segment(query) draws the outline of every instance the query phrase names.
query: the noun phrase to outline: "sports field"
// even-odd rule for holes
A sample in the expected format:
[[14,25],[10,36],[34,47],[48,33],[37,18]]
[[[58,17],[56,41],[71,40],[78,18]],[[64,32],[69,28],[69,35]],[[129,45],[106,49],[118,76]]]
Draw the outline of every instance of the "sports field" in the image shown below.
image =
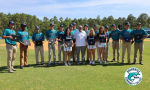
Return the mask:
[[[125,64],[118,64],[117,62],[107,62],[107,65],[102,64],[101,66],[97,61],[95,65],[90,65],[87,63],[84,65],[81,64],[77,65],[73,62],[72,65],[67,67],[62,64],[63,65],[55,66],[54,67],[53,63],[51,67],[45,66],[35,66],[35,51],[31,48],[32,46],[29,47],[28,60],[29,65],[33,66],[31,67],[25,67],[22,71],[20,68],[19,53],[19,47],[18,49],[16,58],[15,63],[15,69],[17,69],[17,71],[13,73],[8,73],[7,66],[7,55],[6,48],[4,45],[0,46],[0,90],[54,90],[52,89],[59,90],[95,90],[99,89],[104,90],[102,89],[109,90],[128,90],[126,89],[135,90],[149,90],[150,88],[150,59],[149,61],[150,55],[150,43],[149,41],[150,39],[146,39],[144,43],[143,61],[143,65],[138,64],[139,62],[139,58],[138,56],[137,62],[138,63],[134,65],[130,65],[126,64],[127,62],[127,53],[125,59]],[[142,72],[143,73],[143,77],[142,81],[139,85],[135,86],[131,86],[126,83],[124,79],[124,74],[126,70],[131,67],[135,67],[139,68]],[[111,44],[110,42],[109,55],[109,61],[112,60],[112,49]],[[48,51],[45,49],[46,51],[44,52],[45,58],[45,62],[47,65],[48,61]],[[133,62],[134,49],[132,44],[131,57],[131,62]],[[5,44],[4,40],[0,40],[0,44]],[[56,56],[58,62],[58,53],[56,53],[57,57]],[[121,57],[119,58],[122,58],[122,53],[120,53]],[[47,44],[47,42],[44,43]],[[119,51],[122,52],[122,50]]]

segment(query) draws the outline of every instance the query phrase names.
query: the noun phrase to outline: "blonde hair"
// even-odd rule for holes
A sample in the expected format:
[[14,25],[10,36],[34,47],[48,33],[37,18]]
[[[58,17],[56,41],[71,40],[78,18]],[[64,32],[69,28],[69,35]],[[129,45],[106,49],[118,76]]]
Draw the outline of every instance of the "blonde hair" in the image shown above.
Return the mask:
[[93,28],[92,27],[89,31],[89,32],[88,36],[92,35],[91,34],[90,30],[92,30],[93,36],[95,36],[95,33]]

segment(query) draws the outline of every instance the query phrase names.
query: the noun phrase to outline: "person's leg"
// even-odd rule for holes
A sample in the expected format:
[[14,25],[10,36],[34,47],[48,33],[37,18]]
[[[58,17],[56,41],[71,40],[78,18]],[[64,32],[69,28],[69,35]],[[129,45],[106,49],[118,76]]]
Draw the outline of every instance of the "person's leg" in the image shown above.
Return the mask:
[[54,63],[56,64],[57,63],[56,60],[56,44],[53,44],[52,47],[53,51],[53,55]]
[[126,42],[123,42],[122,45],[122,63],[124,63],[125,56],[126,48]]
[[48,56],[49,60],[48,64],[51,64],[51,60],[52,48],[52,44],[48,44],[49,54]]
[[120,61],[120,41],[119,41],[117,42],[116,42],[117,54],[117,58],[119,64]]
[[131,64],[130,59],[131,46],[131,42],[128,42],[127,45],[127,51],[128,63]]
[[77,55],[77,63],[79,63],[80,59],[80,51],[81,47],[76,47]]
[[23,59],[24,51],[24,47],[21,43],[20,46],[20,66],[23,66]]
[[65,64],[67,62],[67,58],[68,54],[66,50],[65,52]]
[[91,49],[88,49],[88,55],[87,53],[88,57],[89,55],[90,61],[92,61],[91,54]]
[[64,44],[62,44],[61,49],[61,50],[63,53],[63,62],[65,62],[65,55],[64,48]]
[[106,52],[106,59],[108,62],[108,56],[109,46],[109,42],[107,43]]
[[99,47],[99,51],[100,61],[102,61],[101,55],[102,53],[102,47]]
[[99,54],[99,50],[98,43],[100,42],[96,42],[97,54],[97,60],[101,59],[100,58]]
[[144,45],[142,41],[139,45],[139,54],[140,52],[139,62],[142,66],[143,64],[142,62],[143,58],[143,53]]
[[135,42],[134,45],[134,60],[133,64],[135,64],[137,59],[137,52],[139,48],[139,46],[137,42]]
[[28,53],[28,46],[25,46],[24,49],[24,66],[28,66],[28,59],[27,61]]
[[59,64],[61,61],[61,44],[62,43],[58,42],[58,54]]
[[36,64],[39,64],[38,55],[39,51],[39,47],[37,46],[35,46],[35,52]]
[[11,67],[13,71],[17,71],[14,69],[14,64],[16,56],[17,50],[17,46],[13,46],[13,50],[12,57]]
[[7,62],[8,72],[12,73],[13,72],[11,66],[12,68],[11,63],[12,65],[12,60],[13,50],[11,45],[6,44],[7,52]]
[[81,48],[82,60],[82,64],[84,64],[85,60],[84,52],[85,48],[85,46],[82,46]]
[[113,54],[113,58],[112,62],[116,61],[115,60],[115,41],[112,42]]
[[[95,63],[95,49],[92,49],[92,52],[93,60]],[[91,58],[92,58],[92,57],[91,56]]]
[[41,64],[44,64],[44,47],[42,46],[40,46],[40,50],[41,60]]
[[77,59],[77,53],[76,49],[77,51],[76,46],[74,46],[75,50],[74,48],[74,56],[75,62]]

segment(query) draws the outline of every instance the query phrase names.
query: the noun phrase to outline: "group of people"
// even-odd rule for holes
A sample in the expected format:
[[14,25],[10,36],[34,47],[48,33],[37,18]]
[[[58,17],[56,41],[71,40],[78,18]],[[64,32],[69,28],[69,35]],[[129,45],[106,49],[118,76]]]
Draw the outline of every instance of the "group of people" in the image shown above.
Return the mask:
[[[120,44],[122,40],[122,61],[121,63],[124,63],[125,54],[126,48],[127,50],[127,59],[129,64],[131,64],[130,60],[130,56],[131,48],[132,43],[135,42],[134,45],[134,61],[132,64],[135,64],[137,59],[137,51],[139,50],[140,55],[139,62],[142,66],[143,65],[142,61],[143,57],[143,51],[144,45],[143,43],[144,39],[148,37],[148,33],[145,30],[141,29],[141,23],[137,23],[137,29],[133,30],[129,29],[131,23],[127,22],[125,24],[125,29],[123,30],[116,29],[116,25],[114,24],[111,25],[112,31],[108,32],[109,27],[107,26],[101,26],[98,30],[98,27],[95,23],[94,28],[88,29],[88,24],[85,24],[83,28],[81,24],[77,30],[76,25],[76,23],[70,24],[68,28],[64,31],[64,26],[60,24],[60,31],[57,32],[54,28],[54,24],[52,22],[50,25],[50,29],[46,31],[46,39],[48,42],[48,53],[49,51],[48,60],[48,66],[51,66],[51,55],[53,50],[53,56],[54,64],[57,65],[59,64],[56,61],[56,43],[58,40],[58,61],[60,65],[62,62],[61,60],[63,59],[63,64],[64,62],[65,66],[69,66],[71,65],[70,61],[76,62],[76,64],[79,64],[80,58],[80,52],[81,50],[82,58],[82,64],[85,64],[85,53],[87,53],[87,62],[89,62],[89,64],[95,64],[95,51],[97,48],[97,59],[100,63],[101,65],[104,60],[104,64],[107,64],[108,59],[109,47],[109,39],[111,36],[112,40],[113,56],[113,60],[110,62],[115,62],[116,58],[115,57],[115,52],[117,49],[117,62],[120,63],[120,45]],[[14,68],[14,63],[16,55],[17,49],[17,45],[16,41],[12,41],[13,38],[12,35],[16,35],[20,36],[20,41],[19,39],[20,47],[20,69],[22,69],[25,67],[29,67],[27,58],[28,56],[28,46],[24,44],[23,40],[29,40],[29,36],[28,32],[24,31],[26,30],[26,24],[24,23],[21,24],[21,30],[16,33],[13,29],[14,27],[14,23],[13,21],[9,21],[8,28],[4,30],[2,37],[4,40],[5,38],[7,53],[7,62],[8,72],[12,73],[17,70],[15,69]],[[44,65],[44,49],[43,44],[45,40],[44,35],[44,34],[39,31],[40,29],[37,25],[35,28],[35,32],[32,37],[32,41],[35,45],[35,49],[36,65],[39,65],[40,63],[38,59],[38,54],[40,50],[41,60],[41,64]],[[35,44],[39,41],[43,42],[42,43],[39,47]],[[63,53],[63,57],[62,59],[61,56],[61,52]],[[23,62],[23,55],[24,57],[24,65]]]

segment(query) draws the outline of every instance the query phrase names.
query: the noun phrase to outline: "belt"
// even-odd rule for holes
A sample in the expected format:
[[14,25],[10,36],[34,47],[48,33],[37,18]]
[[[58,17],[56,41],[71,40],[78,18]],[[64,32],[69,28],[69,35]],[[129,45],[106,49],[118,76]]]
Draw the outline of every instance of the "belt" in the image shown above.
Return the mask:
[[16,46],[16,44],[14,45],[15,44],[10,44],[8,45]]
[[142,41],[138,42],[136,41],[134,42],[139,43],[144,42]]
[[112,40],[115,41],[120,41],[118,40]]

